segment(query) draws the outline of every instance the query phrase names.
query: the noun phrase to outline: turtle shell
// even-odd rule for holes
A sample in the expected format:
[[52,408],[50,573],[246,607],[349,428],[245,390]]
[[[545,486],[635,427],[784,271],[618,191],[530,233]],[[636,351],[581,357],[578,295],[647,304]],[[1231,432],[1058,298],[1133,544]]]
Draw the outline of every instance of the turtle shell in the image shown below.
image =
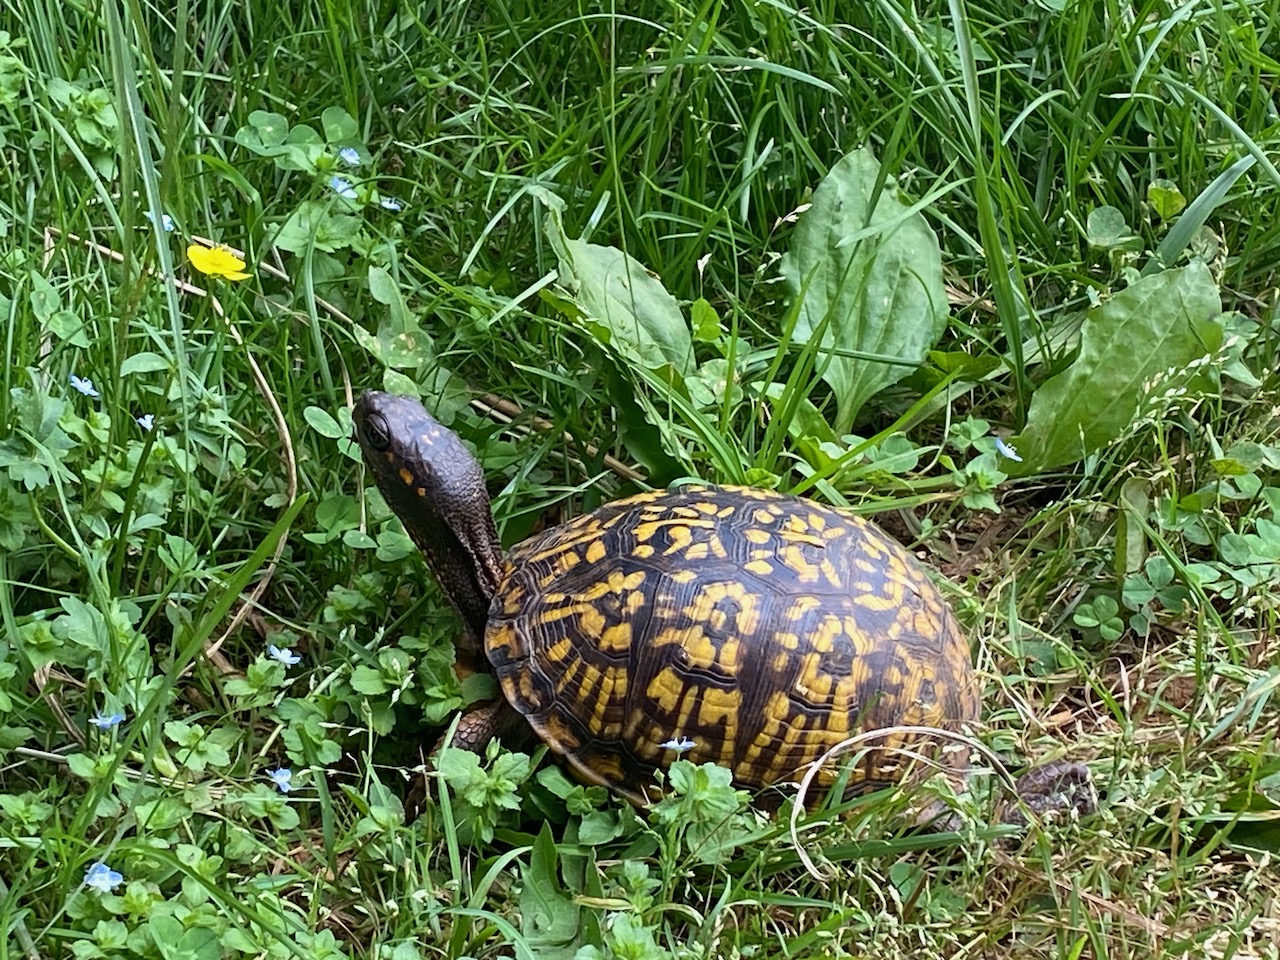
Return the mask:
[[[485,648],[507,699],[585,781],[604,784],[639,803],[655,796],[654,772],[680,757],[725,765],[739,787],[756,788],[794,778],[833,746],[859,731],[902,725],[957,729],[978,719],[980,703],[968,645],[943,597],[914,559],[879,529],[859,517],[799,498],[756,489],[708,487],[646,493],[614,502],[521,544],[509,553],[486,627]],[[920,746],[911,734],[890,734],[852,770],[852,784],[896,782],[908,765],[901,747]],[[964,755],[952,750],[944,762],[963,776]],[[834,780],[837,765],[826,764],[820,780]]]

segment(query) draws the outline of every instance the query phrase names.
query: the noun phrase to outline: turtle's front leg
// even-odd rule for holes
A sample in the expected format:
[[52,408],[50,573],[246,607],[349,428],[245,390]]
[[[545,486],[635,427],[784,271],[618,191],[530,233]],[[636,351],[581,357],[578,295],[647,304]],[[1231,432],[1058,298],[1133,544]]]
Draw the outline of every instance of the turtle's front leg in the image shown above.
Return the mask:
[[444,746],[448,745],[482,755],[488,743],[495,738],[501,739],[510,747],[521,747],[531,739],[532,731],[527,722],[506,700],[501,697],[494,701],[471,709],[461,717],[451,741],[446,744],[446,737],[442,737],[432,751],[429,759],[434,758]]
[[508,747],[519,748],[531,741],[533,732],[525,719],[500,696],[497,700],[472,708],[461,717],[451,740],[446,733],[435,743],[422,767],[417,768],[419,775],[408,791],[405,800],[407,819],[414,820],[421,813],[429,793],[428,771],[434,766],[435,759],[446,745],[483,755],[489,742],[496,738],[504,741]]

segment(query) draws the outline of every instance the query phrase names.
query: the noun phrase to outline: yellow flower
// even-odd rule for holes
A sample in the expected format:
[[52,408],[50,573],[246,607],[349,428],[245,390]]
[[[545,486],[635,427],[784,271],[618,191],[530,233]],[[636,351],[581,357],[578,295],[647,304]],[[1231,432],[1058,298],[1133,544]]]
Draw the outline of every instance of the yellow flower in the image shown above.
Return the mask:
[[218,245],[212,248],[192,243],[187,249],[187,256],[192,265],[201,272],[208,275],[224,277],[229,280],[238,281],[248,279],[251,274],[244,272],[245,261],[234,255],[230,249],[224,245]]

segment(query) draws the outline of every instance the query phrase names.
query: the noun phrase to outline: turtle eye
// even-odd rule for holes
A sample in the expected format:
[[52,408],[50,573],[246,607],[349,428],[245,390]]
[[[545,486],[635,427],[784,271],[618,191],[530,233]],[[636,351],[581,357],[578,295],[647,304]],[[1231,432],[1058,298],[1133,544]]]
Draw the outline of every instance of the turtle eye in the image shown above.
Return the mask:
[[376,413],[369,416],[366,420],[363,427],[364,437],[369,446],[377,452],[384,452],[391,446],[391,438],[385,417]]

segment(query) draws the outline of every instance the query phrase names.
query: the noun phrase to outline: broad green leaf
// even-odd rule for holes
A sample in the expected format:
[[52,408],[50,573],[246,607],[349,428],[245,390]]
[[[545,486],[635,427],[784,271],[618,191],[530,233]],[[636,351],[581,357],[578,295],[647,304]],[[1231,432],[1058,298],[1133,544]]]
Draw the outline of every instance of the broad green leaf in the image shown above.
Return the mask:
[[847,433],[867,399],[916,370],[945,330],[948,314],[938,241],[919,210],[902,205],[892,178],[886,178],[873,210],[871,200],[881,176],[879,163],[865,147],[845,156],[833,167],[814,193],[811,207],[801,216],[780,269],[793,295],[801,300],[794,335],[801,344],[820,337],[825,356],[819,360],[819,370],[835,395],[837,406],[833,427],[838,434]]
[[544,823],[532,846],[528,866],[521,870],[523,886],[520,896],[520,910],[523,935],[539,956],[572,956],[572,948],[579,930],[579,907],[564,888],[557,870],[557,852],[549,824]]
[[658,277],[647,270],[639,261],[619,249],[570,238],[564,232],[557,206],[547,206],[546,231],[559,260],[559,281],[583,316],[581,321],[598,340],[609,345],[621,358],[656,371],[669,365],[683,377],[689,373],[694,363],[690,331],[676,299],[666,290]]
[[1144,277],[1086,315],[1081,331],[1080,354],[1068,369],[1046,381],[1033,396],[1025,431],[1012,441],[1024,460],[1007,466],[1010,474],[1021,475],[1054,468],[1079,460],[1119,436],[1140,412],[1155,379],[1160,377],[1159,392],[1186,383],[1190,364],[1217,350],[1222,341],[1222,328],[1216,319],[1221,312],[1219,292],[1207,268],[1198,262],[1182,268]]

